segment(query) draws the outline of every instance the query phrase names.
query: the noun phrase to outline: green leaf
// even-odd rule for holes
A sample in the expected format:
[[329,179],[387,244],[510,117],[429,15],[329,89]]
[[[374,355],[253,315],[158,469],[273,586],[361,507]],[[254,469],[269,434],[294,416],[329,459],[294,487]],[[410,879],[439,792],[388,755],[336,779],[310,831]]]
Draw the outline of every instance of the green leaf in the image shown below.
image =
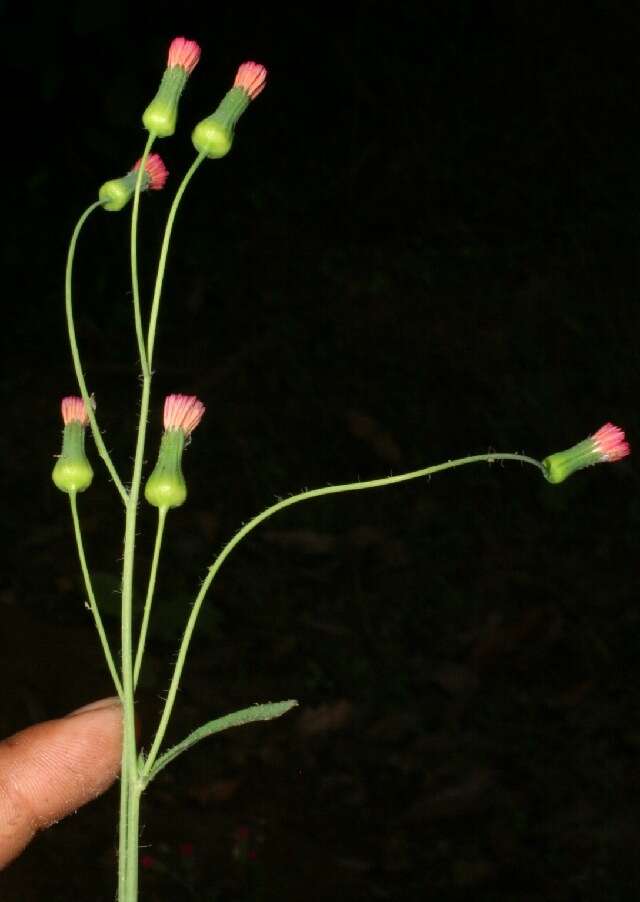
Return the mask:
[[201,740],[215,733],[234,727],[258,721],[266,721],[280,717],[298,705],[297,700],[287,700],[282,702],[258,704],[234,712],[206,723],[191,733],[183,740],[159,757],[149,772],[147,784],[168,764],[183,752]]

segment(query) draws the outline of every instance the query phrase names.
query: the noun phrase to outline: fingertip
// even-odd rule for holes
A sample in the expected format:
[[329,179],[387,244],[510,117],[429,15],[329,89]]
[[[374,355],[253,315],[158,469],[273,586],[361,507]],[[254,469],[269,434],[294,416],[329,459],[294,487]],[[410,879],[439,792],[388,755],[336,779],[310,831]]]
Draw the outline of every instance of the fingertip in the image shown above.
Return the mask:
[[122,710],[118,699],[104,699],[97,703],[92,703],[62,718],[34,725],[0,743],[0,867],[8,863],[20,853],[37,831],[60,819],[105,791],[113,782],[119,772],[122,736]]

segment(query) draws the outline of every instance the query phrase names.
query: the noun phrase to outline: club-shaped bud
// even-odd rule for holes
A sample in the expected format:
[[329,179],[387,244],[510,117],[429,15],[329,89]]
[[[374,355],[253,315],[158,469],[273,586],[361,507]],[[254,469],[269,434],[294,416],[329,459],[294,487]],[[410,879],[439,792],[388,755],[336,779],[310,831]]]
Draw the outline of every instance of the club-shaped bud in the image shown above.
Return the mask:
[[194,396],[175,394],[165,398],[164,413],[164,431],[161,441],[157,463],[145,486],[145,497],[150,504],[161,509],[167,509],[181,506],[187,498],[187,490],[182,471],[182,454],[192,432],[201,420],[205,410],[204,405]]
[[233,86],[227,93],[214,113],[197,124],[192,134],[192,141],[197,151],[210,159],[216,159],[225,156],[232,147],[235,125],[242,114],[263,89],[265,85],[267,72],[263,65],[253,62],[245,62],[238,69]]
[[[124,208],[132,196],[134,192],[141,160],[138,160],[132,169],[126,176],[106,182],[102,185],[99,191],[99,200],[105,210],[113,212]],[[168,172],[162,160],[158,154],[150,154],[147,159],[142,178],[141,191],[163,189],[168,176]]]
[[70,396],[62,400],[61,409],[64,426],[62,451],[53,468],[52,479],[57,488],[68,494],[72,494],[85,491],[91,484],[93,477],[93,471],[85,453],[85,432],[89,419],[83,398]]
[[550,483],[556,484],[562,482],[575,472],[586,467],[604,462],[614,462],[630,455],[630,446],[626,439],[623,431],[611,423],[607,423],[594,434],[585,440],[564,451],[555,453],[546,457],[542,462],[545,476]]
[[178,103],[189,76],[199,61],[201,51],[197,42],[178,37],[171,42],[168,54],[167,67],[164,72],[158,92],[143,114],[143,124],[148,131],[158,137],[167,137],[174,134],[177,120]]

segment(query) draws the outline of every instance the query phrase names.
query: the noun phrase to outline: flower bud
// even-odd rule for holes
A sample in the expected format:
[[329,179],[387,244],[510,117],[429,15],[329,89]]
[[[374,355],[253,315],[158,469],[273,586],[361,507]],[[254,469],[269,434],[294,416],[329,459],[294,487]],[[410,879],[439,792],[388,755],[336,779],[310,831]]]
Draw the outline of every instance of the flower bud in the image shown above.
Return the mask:
[[[103,184],[99,191],[99,199],[106,211],[119,211],[127,204],[134,192],[141,160],[138,160],[131,171],[122,178],[111,180]],[[147,159],[142,178],[141,191],[163,189],[168,176],[168,172],[162,160],[158,154],[150,154]]]
[[192,431],[196,428],[204,413],[205,407],[196,397],[176,394],[168,396],[165,401],[164,412],[164,432],[161,441],[157,463],[145,486],[145,497],[150,504],[161,509],[175,508],[183,504],[187,496],[187,491],[181,464],[183,451]]
[[58,458],[52,472],[52,478],[57,488],[68,494],[85,491],[91,484],[93,477],[93,470],[86,456],[84,448],[85,440],[85,431],[89,421],[88,415],[82,398],[76,397],[65,397],[62,402],[61,408],[64,425],[62,453]]
[[573,473],[583,468],[602,462],[614,462],[630,455],[630,447],[622,430],[608,422],[593,435],[564,452],[558,452],[546,457],[542,462],[545,476],[550,483],[556,484],[562,482]]
[[197,151],[207,157],[213,159],[220,158],[227,154],[231,147],[236,123],[249,104],[264,89],[267,73],[265,67],[255,62],[245,62],[239,67],[233,86],[227,93],[214,113],[197,124],[192,134],[192,141]]
[[179,37],[173,40],[169,48],[167,66],[163,75],[160,86],[156,95],[143,114],[143,124],[149,132],[159,137],[167,137],[173,135],[176,127],[178,103],[189,76],[199,61],[201,51],[198,43]]

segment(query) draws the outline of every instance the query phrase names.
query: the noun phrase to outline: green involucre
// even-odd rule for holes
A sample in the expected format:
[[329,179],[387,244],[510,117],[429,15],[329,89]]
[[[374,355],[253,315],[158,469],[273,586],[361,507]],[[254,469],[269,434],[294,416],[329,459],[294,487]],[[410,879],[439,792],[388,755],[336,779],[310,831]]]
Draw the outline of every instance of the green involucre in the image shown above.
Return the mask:
[[192,142],[197,151],[210,159],[220,158],[227,154],[232,146],[235,126],[242,113],[246,110],[250,102],[250,98],[244,89],[233,87],[226,95],[214,113],[197,124],[192,134]]
[[85,491],[90,485],[93,479],[93,470],[86,456],[84,448],[85,438],[85,427],[79,422],[75,421],[65,425],[64,431],[62,452],[55,463],[52,474],[53,481],[57,488],[68,494]]
[[547,481],[553,484],[561,483],[576,471],[600,462],[601,456],[595,446],[593,440],[589,438],[564,451],[555,453],[546,457],[542,462],[543,471]]
[[146,484],[144,493],[147,501],[152,505],[159,508],[173,508],[181,506],[187,498],[187,490],[181,467],[182,454],[184,449],[184,432],[180,429],[172,429],[165,432],[162,437],[157,463]]
[[[104,209],[111,212],[118,211],[124,208],[134,193],[137,176],[137,171],[133,170],[122,178],[111,180],[103,184],[99,190],[99,199]],[[145,178],[148,183],[149,178],[144,172],[143,177],[142,190],[145,190]]]
[[142,118],[145,129],[159,137],[167,137],[173,135],[176,127],[178,103],[187,81],[188,73],[179,65],[165,70],[158,92],[145,111]]

